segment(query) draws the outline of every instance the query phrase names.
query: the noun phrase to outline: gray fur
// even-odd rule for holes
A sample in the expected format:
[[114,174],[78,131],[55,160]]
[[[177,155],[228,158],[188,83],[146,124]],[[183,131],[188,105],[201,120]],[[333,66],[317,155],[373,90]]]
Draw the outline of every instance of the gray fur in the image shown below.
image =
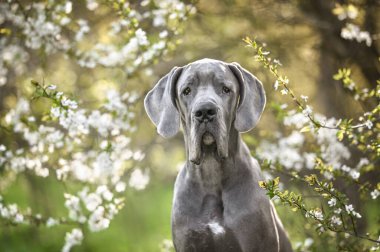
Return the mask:
[[158,129],[158,133],[167,138],[177,133],[180,120],[183,127],[187,158],[187,162],[178,175],[175,184],[172,214],[172,230],[175,249],[179,252],[196,251],[215,252],[292,251],[290,243],[273,206],[263,190],[257,185],[261,178],[259,163],[251,157],[247,147],[240,137],[240,132],[250,131],[257,123],[265,106],[265,93],[260,81],[237,63],[228,64],[217,60],[203,59],[180,68],[174,68],[169,74],[162,78],[145,99],[145,107],[148,114]]

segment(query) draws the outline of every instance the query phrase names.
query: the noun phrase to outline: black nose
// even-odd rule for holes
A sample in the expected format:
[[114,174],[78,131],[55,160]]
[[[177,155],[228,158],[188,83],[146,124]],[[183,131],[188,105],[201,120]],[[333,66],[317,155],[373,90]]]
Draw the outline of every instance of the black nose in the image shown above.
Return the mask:
[[195,110],[194,115],[195,119],[199,121],[200,122],[208,121],[212,121],[216,116],[217,109],[215,105],[211,103],[201,103]]

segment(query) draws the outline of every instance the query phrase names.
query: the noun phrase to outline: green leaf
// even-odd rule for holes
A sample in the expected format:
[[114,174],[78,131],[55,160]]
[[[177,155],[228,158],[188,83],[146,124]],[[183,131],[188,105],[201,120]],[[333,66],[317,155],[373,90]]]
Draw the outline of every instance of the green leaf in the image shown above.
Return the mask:
[[40,86],[39,85],[39,83],[37,81],[33,80],[31,80],[31,84],[35,86],[36,87]]
[[266,187],[266,182],[264,181],[259,181],[258,183],[261,188],[265,189]]
[[277,187],[279,184],[279,182],[280,178],[278,177],[276,177],[273,181],[274,184],[273,185]]
[[311,130],[310,126],[306,126],[304,127],[300,130],[301,134],[303,132],[309,132]]
[[337,133],[337,137],[339,141],[342,141],[343,140],[345,131],[343,130],[339,130]]

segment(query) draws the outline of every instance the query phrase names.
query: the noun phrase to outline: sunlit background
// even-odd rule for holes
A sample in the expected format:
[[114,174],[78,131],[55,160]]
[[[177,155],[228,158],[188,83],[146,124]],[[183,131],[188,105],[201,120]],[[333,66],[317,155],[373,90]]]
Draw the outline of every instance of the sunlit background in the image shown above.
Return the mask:
[[[91,232],[83,226],[84,239],[81,246],[73,246],[72,251],[124,251],[139,252],[160,251],[171,240],[170,213],[175,177],[185,159],[183,136],[179,134],[171,139],[164,139],[158,135],[143,108],[143,98],[159,79],[175,67],[203,58],[211,58],[229,62],[238,62],[262,81],[267,94],[267,107],[257,127],[244,135],[253,155],[263,139],[273,139],[273,131],[286,131],[278,119],[278,110],[283,103],[293,107],[290,96],[283,95],[274,89],[275,78],[254,59],[254,51],[247,47],[243,40],[247,35],[264,44],[273,58],[279,59],[282,71],[290,80],[290,86],[296,94],[308,97],[308,104],[318,113],[337,118],[356,118],[376,103],[360,104],[340,82],[333,79],[339,68],[351,67],[356,85],[361,88],[375,88],[380,70],[379,60],[380,6],[376,1],[366,0],[344,1],[314,1],[210,0],[193,3],[185,1],[188,9],[184,17],[168,17],[170,13],[162,15],[166,18],[165,24],[160,25],[157,13],[143,15],[143,8],[154,9],[166,2],[181,3],[176,1],[131,1],[129,6],[139,14],[120,13],[115,1],[74,1],[69,13],[76,19],[87,20],[91,29],[81,35],[75,48],[84,51],[89,50],[97,43],[112,44],[119,49],[129,41],[137,30],[116,20],[138,21],[151,44],[165,38],[165,50],[159,51],[150,59],[136,63],[139,52],[124,57],[99,55],[106,62],[85,62],[70,54],[72,50],[61,50],[46,52],[45,48],[32,49],[24,46],[27,55],[17,54],[11,61],[20,61],[19,70],[4,58],[11,49],[5,45],[24,45],[18,40],[10,41],[18,30],[17,25],[7,20],[7,6],[29,6],[33,1],[3,1],[0,10],[0,28],[9,29],[11,34],[3,30],[0,35],[2,67],[12,69],[6,74],[7,79],[0,89],[0,111],[1,125],[5,125],[4,117],[22,96],[30,100],[35,89],[30,80],[46,85],[53,85],[72,99],[77,101],[80,108],[95,109],[105,102],[110,89],[137,95],[137,101],[131,109],[134,113],[133,124],[137,131],[130,133],[131,140],[130,147],[143,153],[144,157],[140,162],[128,163],[128,170],[121,178],[128,186],[132,169],[139,168],[149,181],[144,190],[131,186],[121,194],[125,197],[125,205],[110,223],[109,228],[98,232]],[[64,192],[80,190],[81,183],[59,183],[54,175],[43,178],[27,172],[11,177],[0,164],[0,193],[7,202],[16,202],[20,209],[31,208],[33,212],[46,216],[67,216]],[[69,224],[50,227],[43,225],[11,225],[0,221],[0,251],[60,251],[65,243],[65,234],[74,227]],[[316,244],[315,227],[297,213],[278,203],[277,209],[294,246],[308,246],[312,243],[323,246],[323,241],[329,241],[328,234]],[[348,186],[341,189],[347,192],[355,206],[366,218],[359,223],[361,230],[369,230],[378,236],[379,220],[379,201],[372,200],[361,206],[356,186]],[[345,27],[342,8],[351,2],[355,7],[355,23],[372,36],[369,46],[365,38],[360,42],[342,38],[341,30]],[[20,138],[0,128],[0,144],[7,146],[28,146]],[[30,103],[33,111],[40,115],[48,113],[51,103],[44,97]],[[74,41],[82,26],[68,24],[65,35]],[[280,177],[287,188],[302,192],[303,188],[286,177]],[[365,179],[374,184],[379,181],[377,171]],[[312,251],[336,251],[336,247],[314,247]],[[352,162],[358,162],[360,155],[352,151]],[[306,192],[304,196],[313,199],[313,195]],[[52,155],[61,156],[58,148]],[[100,145],[94,135],[93,144]],[[65,6],[65,1],[57,1],[60,5]],[[51,166],[51,175],[56,167]],[[317,206],[321,207],[318,202],[312,202]],[[378,159],[375,168],[379,169]],[[138,50],[145,50],[144,45]],[[42,13],[49,11],[43,8]],[[113,35],[110,26],[115,30]]]

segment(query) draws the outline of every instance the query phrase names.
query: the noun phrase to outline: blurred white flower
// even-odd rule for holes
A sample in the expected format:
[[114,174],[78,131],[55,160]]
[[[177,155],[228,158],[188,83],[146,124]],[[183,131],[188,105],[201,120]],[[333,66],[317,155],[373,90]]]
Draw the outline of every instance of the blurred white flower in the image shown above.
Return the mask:
[[310,247],[314,242],[315,241],[311,238],[306,238],[304,242],[304,247],[306,248],[310,248]]
[[366,158],[361,158],[357,166],[358,170],[359,169],[364,166],[368,165],[370,163],[368,159]]
[[83,239],[83,234],[81,229],[75,228],[70,232],[67,232],[65,238],[65,244],[63,248],[62,247],[62,252],[69,252],[73,246],[81,244]]
[[380,194],[380,191],[376,189],[370,193],[373,200],[374,198],[374,200],[377,199]]
[[342,223],[341,219],[338,217],[334,215],[334,216],[331,217],[331,222],[335,225],[340,226]]
[[279,84],[278,80],[276,80],[274,84],[274,89],[277,90],[278,90]]
[[336,214],[340,214],[342,210],[341,208],[338,208],[334,210],[335,215]]
[[349,173],[351,177],[355,180],[357,180],[360,176],[360,172],[359,172],[355,170],[351,170]]
[[149,182],[150,178],[149,179],[149,175],[146,171],[144,174],[141,170],[142,169],[136,168],[132,173],[129,180],[129,186],[136,189],[137,190],[141,190],[145,189],[145,188]]
[[58,87],[55,85],[50,85],[46,88],[50,90],[54,90]]
[[86,0],[86,6],[89,10],[93,11],[98,8],[99,5],[97,1],[96,3],[96,0]]
[[307,102],[309,97],[304,95],[299,96],[301,97],[301,99],[305,101],[306,102]]
[[105,217],[105,210],[103,206],[100,206],[94,210],[90,216],[88,222],[89,229],[93,232],[97,232],[108,228],[110,223],[110,221],[109,219]]
[[352,205],[351,203],[350,205],[346,205],[345,208],[347,213],[354,216],[358,218],[361,218],[362,216],[354,210],[353,206]]
[[51,227],[59,224],[59,221],[51,217],[50,216],[46,222],[46,226],[48,227]]
[[87,210],[92,211],[93,211],[102,203],[102,199],[101,198],[98,194],[94,193],[91,193],[89,194],[83,198],[83,202],[84,202],[87,209]]
[[288,90],[287,89],[283,89],[279,92],[283,95],[284,95],[288,94]]
[[354,211],[353,205],[351,204],[349,205],[345,205],[345,207],[346,211],[350,214],[353,210]]
[[314,213],[315,218],[317,218],[319,220],[323,220],[323,214],[321,210],[315,210]]
[[365,126],[369,129],[372,129],[373,125],[372,121],[368,120],[365,122]]
[[126,183],[125,183],[121,181],[120,181],[116,184],[115,188],[116,192],[124,192],[126,188]]
[[328,205],[331,207],[335,206],[337,201],[336,198],[332,198],[328,201]]
[[308,105],[306,105],[305,109],[302,111],[305,116],[311,115],[312,114],[312,110],[310,106]]
[[366,44],[369,48],[372,44],[372,39],[369,33],[369,32],[360,30],[359,26],[356,25],[351,23],[347,23],[345,27],[341,29],[341,37],[348,40],[355,40],[360,43],[361,42],[365,41]]

